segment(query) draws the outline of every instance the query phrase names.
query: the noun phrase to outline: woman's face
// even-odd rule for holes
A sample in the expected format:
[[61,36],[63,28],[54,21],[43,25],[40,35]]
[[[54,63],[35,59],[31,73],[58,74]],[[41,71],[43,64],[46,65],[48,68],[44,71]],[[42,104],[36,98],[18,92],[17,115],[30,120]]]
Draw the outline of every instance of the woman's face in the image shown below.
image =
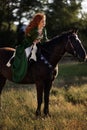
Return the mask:
[[46,18],[45,17],[41,20],[40,24],[42,28],[45,27],[46,23]]

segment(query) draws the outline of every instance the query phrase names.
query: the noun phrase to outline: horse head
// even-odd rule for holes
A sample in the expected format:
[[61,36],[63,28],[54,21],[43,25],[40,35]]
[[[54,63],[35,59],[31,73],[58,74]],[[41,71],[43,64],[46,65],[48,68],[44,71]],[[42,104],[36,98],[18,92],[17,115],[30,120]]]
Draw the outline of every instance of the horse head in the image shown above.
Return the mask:
[[85,50],[80,39],[79,39],[77,34],[77,30],[72,30],[72,31],[68,33],[68,41],[66,45],[66,50],[69,54],[70,53],[75,56],[81,61],[86,61],[87,59],[86,51]]

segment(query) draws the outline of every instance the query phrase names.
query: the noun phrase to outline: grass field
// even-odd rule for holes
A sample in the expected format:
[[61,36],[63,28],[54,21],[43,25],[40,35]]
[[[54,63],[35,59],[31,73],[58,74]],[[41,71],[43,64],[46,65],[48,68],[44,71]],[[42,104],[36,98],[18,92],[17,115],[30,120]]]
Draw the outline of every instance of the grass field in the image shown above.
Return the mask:
[[[36,100],[36,93],[35,86],[33,85],[18,85],[8,81],[4,88],[2,95],[2,109],[0,113],[0,130],[87,130],[87,64],[79,63],[80,64],[76,63],[77,64],[63,64],[59,65],[59,75],[53,84],[50,94],[50,111],[51,117],[44,117],[43,112],[41,116],[42,117],[37,118],[35,115],[36,105],[37,105]],[[42,112],[43,110],[43,105],[42,107]]]

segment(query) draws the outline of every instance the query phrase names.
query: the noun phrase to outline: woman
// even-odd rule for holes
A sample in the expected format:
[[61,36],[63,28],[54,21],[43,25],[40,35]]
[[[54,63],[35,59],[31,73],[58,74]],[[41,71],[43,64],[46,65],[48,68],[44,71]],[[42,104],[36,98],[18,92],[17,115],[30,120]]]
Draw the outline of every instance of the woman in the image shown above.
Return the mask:
[[[47,40],[46,32],[45,28],[46,22],[46,18],[45,14],[41,13],[37,13],[33,18],[29,25],[26,27],[25,31],[24,40],[20,43],[19,44],[16,49],[16,51],[14,61],[12,65],[12,69],[13,81],[15,82],[19,82],[23,79],[26,74],[28,66],[28,60],[27,62],[28,58],[26,57],[28,57],[31,51],[31,56],[29,60],[32,59],[35,61],[37,61],[36,54],[37,48],[36,44],[41,43],[42,43]],[[43,40],[45,41],[42,41]]]

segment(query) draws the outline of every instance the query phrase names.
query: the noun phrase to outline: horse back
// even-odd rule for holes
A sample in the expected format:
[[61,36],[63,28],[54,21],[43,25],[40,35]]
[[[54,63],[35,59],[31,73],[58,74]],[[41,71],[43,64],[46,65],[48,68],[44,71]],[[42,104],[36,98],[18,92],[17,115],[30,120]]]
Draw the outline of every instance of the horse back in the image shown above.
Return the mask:
[[0,48],[0,63],[6,64],[8,61],[12,56],[15,50],[14,48],[4,47],[2,48]]

